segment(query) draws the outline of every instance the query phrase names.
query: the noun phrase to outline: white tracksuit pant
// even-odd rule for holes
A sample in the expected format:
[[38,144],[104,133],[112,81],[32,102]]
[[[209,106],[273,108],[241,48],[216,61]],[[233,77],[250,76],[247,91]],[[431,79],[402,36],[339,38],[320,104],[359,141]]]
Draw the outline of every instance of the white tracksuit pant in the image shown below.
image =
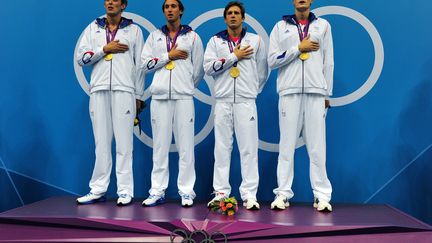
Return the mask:
[[233,132],[235,132],[236,137],[240,154],[242,182],[240,186],[240,192],[242,200],[252,199],[256,200],[256,195],[259,181],[258,166],[258,124],[257,111],[255,102],[233,103],[217,102],[215,106],[214,130],[215,136],[215,148],[214,152],[215,160],[213,185],[215,192],[221,192],[229,196],[231,192],[231,187],[229,183],[230,165],[233,140]]
[[162,100],[152,99],[151,104],[151,120],[153,140],[153,166],[151,178],[151,188],[148,192],[152,195],[157,195],[164,196],[169,180],[169,167],[168,163],[169,151],[172,139],[172,134],[174,133],[175,142],[179,156],[179,171],[177,183],[180,195],[191,195],[194,199],[195,193],[193,189],[196,177],[195,173],[194,140],[194,123],[195,119],[194,104],[192,99],[180,100]]
[[95,148],[96,159],[92,177],[89,184],[92,193],[101,194],[106,192],[109,184],[112,165],[112,155],[111,151],[113,134],[116,142],[116,163],[117,195],[126,194],[134,197],[134,190],[132,166],[133,136],[133,124],[136,112],[136,108],[135,95],[131,93],[122,91],[106,91],[104,90],[95,92],[90,95],[90,115],[92,123],[96,149]]
[[273,193],[284,195],[289,199],[293,197],[293,192],[291,188],[293,180],[294,164],[294,153],[297,139],[302,131],[310,161],[310,178],[313,191],[314,197],[324,201],[329,202],[331,198],[332,188],[326,172],[326,146],[325,123],[325,96],[317,94],[291,94],[279,97],[279,117],[280,135],[279,154],[277,172],[277,176],[278,188],[274,189]]

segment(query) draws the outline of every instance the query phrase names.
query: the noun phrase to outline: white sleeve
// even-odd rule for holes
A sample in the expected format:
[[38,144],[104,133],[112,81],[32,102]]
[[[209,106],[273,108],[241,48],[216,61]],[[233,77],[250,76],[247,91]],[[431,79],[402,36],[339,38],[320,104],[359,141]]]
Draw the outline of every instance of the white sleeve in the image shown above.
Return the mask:
[[263,40],[259,37],[260,40],[259,45],[257,50],[256,59],[257,67],[259,82],[259,87],[258,92],[260,93],[263,89],[263,88],[267,81],[269,73],[269,67],[267,61],[267,52],[266,47]]
[[287,49],[289,50],[282,50],[279,36],[281,31],[279,21],[274,27],[271,33],[270,37],[270,41],[268,58],[268,62],[271,69],[276,69],[283,66],[288,64],[292,61],[296,59],[300,53],[300,52],[297,45],[293,44]]
[[165,51],[161,53],[156,53],[155,40],[154,40],[156,31],[150,34],[145,44],[142,52],[141,57],[140,69],[144,70],[145,73],[150,73],[155,71],[162,67],[167,63],[169,62],[168,52],[166,51]]
[[204,55],[203,45],[201,39],[197,33],[195,33],[192,52],[191,55],[191,59],[193,66],[193,79],[195,87],[197,87],[199,83],[203,78],[204,74],[203,65],[203,53]]
[[137,25],[136,38],[135,47],[134,51],[135,73],[135,93],[136,99],[138,99],[144,101],[144,90],[145,78],[145,74],[143,69],[139,68],[141,66],[140,61],[141,63],[141,55],[143,48],[144,44],[143,35],[141,29]]
[[84,31],[84,32],[78,46],[78,50],[77,54],[75,58],[77,62],[80,66],[88,66],[92,65],[100,60],[105,54],[103,51],[103,47],[101,48],[95,48],[92,44],[92,24],[90,24]]
[[323,50],[323,72],[327,85],[327,96],[332,96],[333,84],[334,61],[333,46],[331,27],[329,23],[327,23],[327,29],[324,34],[322,50]]
[[235,54],[233,53],[230,54],[226,57],[220,57],[217,55],[216,38],[218,37],[212,37],[209,41],[206,48],[204,55],[204,65],[203,63],[205,73],[210,76],[213,76],[218,75],[222,73],[226,70],[232,67],[233,64],[238,60]]

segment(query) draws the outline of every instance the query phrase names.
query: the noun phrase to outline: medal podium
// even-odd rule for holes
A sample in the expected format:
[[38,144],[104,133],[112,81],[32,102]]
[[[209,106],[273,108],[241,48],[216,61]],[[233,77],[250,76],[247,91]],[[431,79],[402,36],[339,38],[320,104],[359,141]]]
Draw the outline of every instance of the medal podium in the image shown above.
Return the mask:
[[[0,242],[160,242],[180,242],[186,238],[194,235],[199,238],[199,232],[206,232],[208,239],[219,242],[247,242],[394,242],[432,242],[432,227],[387,205],[343,205],[334,204],[334,211],[330,213],[320,213],[313,209],[312,205],[303,203],[294,203],[288,209],[281,211],[270,210],[270,203],[261,202],[261,210],[253,211],[246,210],[239,205],[239,211],[233,216],[227,216],[209,211],[205,203],[196,203],[193,207],[187,208],[181,207],[179,202],[170,202],[154,207],[141,207],[141,199],[135,199],[131,205],[123,207],[116,207],[115,200],[89,205],[76,205],[75,198],[67,196],[51,198],[8,211],[0,214]],[[196,242],[212,242],[201,240],[196,240]]]

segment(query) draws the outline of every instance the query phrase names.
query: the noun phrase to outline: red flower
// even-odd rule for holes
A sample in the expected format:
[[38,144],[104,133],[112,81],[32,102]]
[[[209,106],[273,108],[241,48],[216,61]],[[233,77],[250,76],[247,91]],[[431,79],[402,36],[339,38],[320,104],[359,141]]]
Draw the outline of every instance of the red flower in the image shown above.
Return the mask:
[[232,208],[233,206],[233,204],[232,203],[228,203],[226,207],[228,208]]

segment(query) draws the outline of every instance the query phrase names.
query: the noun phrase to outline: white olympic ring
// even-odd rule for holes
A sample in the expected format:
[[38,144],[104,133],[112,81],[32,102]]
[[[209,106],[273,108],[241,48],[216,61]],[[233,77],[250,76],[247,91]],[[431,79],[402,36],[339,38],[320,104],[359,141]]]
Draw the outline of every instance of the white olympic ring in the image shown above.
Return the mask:
[[373,43],[375,55],[375,59],[373,68],[367,80],[360,88],[348,95],[341,97],[331,98],[331,106],[342,106],[353,103],[360,99],[368,93],[374,86],[378,80],[381,74],[383,68],[384,62],[384,48],[382,40],[379,33],[375,27],[370,20],[360,13],[352,9],[346,7],[336,6],[328,6],[324,7],[320,7],[312,11],[318,16],[334,14],[344,16],[350,18],[354,20],[362,26],[368,33]]
[[[375,54],[375,59],[374,66],[370,75],[366,82],[358,89],[352,93],[342,97],[330,98],[332,106],[342,106],[350,104],[360,99],[372,89],[378,80],[382,70],[384,61],[384,47],[380,36],[374,25],[364,16],[358,12],[349,8],[337,6],[327,6],[318,8],[312,11],[318,16],[336,14],[351,18],[363,26],[370,36],[373,42]],[[195,145],[201,143],[210,133],[214,125],[214,106],[215,102],[213,96],[214,79],[206,75],[204,78],[210,90],[211,97],[196,88],[195,98],[206,104],[211,105],[211,110],[210,115],[205,125],[199,133],[195,137]],[[224,9],[220,8],[203,13],[192,21],[190,25],[193,29],[197,29],[202,24],[212,19],[222,17]],[[263,39],[267,47],[269,43],[269,36],[261,24],[251,16],[246,13],[245,23],[249,24]],[[156,27],[146,19],[138,15],[124,11],[123,16],[134,19],[134,21],[144,27],[149,32],[155,31]],[[74,69],[79,82],[84,91],[89,95],[89,84],[85,76],[82,68],[74,60]],[[259,149],[270,152],[278,152],[280,145],[259,140]],[[148,146],[152,148],[152,139],[143,132],[140,134],[137,127],[134,132],[139,139]],[[302,138],[299,138],[296,145],[297,148],[304,145]],[[148,88],[143,96],[147,100],[151,95]],[[83,35],[81,34],[75,48],[74,59],[78,50],[78,44]],[[177,152],[175,144],[171,144],[170,148],[170,152]]]

